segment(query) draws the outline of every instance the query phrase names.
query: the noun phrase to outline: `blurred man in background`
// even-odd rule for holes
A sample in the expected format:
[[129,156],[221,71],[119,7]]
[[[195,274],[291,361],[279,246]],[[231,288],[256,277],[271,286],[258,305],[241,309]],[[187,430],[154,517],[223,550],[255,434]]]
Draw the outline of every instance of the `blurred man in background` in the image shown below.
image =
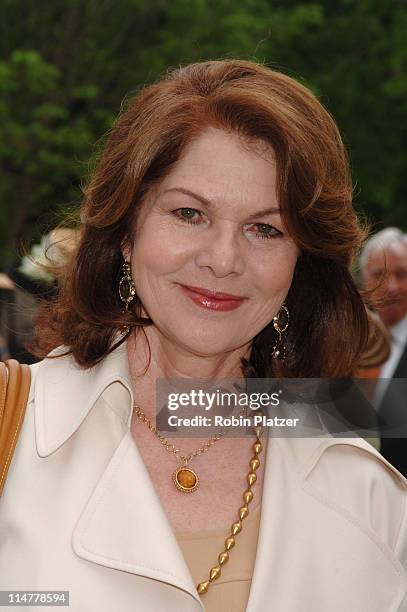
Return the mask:
[[407,304],[407,234],[396,228],[386,228],[376,234],[365,244],[360,261],[363,289],[377,288],[373,296],[380,301],[376,306],[376,313],[389,331],[391,344],[390,356],[381,367],[374,400],[381,423],[381,453],[407,477]]

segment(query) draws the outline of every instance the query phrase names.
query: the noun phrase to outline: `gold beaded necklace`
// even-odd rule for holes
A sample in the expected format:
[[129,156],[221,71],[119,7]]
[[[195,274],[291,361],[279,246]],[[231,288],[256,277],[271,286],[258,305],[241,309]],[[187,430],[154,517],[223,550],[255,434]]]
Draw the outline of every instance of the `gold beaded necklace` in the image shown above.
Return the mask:
[[[236,537],[242,530],[242,523],[249,513],[249,505],[252,501],[254,496],[252,488],[257,479],[257,471],[260,466],[259,456],[263,448],[261,441],[262,427],[253,427],[257,439],[252,446],[254,454],[250,460],[249,464],[250,470],[247,475],[247,487],[242,496],[244,503],[238,510],[238,520],[231,524],[230,535],[226,538],[223,549],[218,556],[218,564],[214,566],[210,569],[208,579],[199,583],[196,588],[199,595],[205,594],[212,583],[221,576],[222,567],[226,564],[229,559],[230,551],[235,545]],[[175,471],[173,475],[173,481],[178,490],[185,492],[190,492],[196,490],[199,480],[197,474],[187,466],[189,460],[206,452],[218,440],[226,433],[227,428],[210,438],[198,449],[186,455],[181,455],[179,450],[163,436],[158,432],[156,428],[137,404],[134,405],[136,415],[156,436],[167,450],[179,458],[182,462],[182,466]]]
[[231,525],[230,535],[226,538],[224,550],[219,553],[218,560],[218,564],[214,566],[210,569],[208,579],[199,583],[196,588],[199,595],[205,594],[212,583],[221,576],[222,567],[229,559],[230,550],[235,546],[235,538],[242,530],[242,523],[249,513],[249,505],[253,499],[253,494],[252,487],[257,480],[257,476],[256,472],[260,466],[259,454],[262,452],[262,444],[260,440],[261,434],[261,427],[255,427],[256,440],[252,447],[254,454],[249,463],[250,470],[247,476],[247,480],[248,486],[242,495],[244,503],[238,510],[238,520]]

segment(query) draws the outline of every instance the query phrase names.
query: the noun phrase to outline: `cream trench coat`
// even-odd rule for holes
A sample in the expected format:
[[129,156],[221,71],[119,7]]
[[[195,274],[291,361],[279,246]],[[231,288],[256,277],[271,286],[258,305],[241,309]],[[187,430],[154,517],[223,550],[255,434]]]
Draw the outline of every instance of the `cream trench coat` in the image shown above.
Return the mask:
[[[204,610],[170,525],[129,430],[132,411],[132,398],[125,345],[90,370],[79,369],[69,356],[32,365],[33,380],[26,416],[0,504],[0,590],[69,590],[71,611],[78,612],[198,612]],[[272,439],[267,454],[258,548],[247,612],[407,612],[407,481],[371,447],[360,439]]]

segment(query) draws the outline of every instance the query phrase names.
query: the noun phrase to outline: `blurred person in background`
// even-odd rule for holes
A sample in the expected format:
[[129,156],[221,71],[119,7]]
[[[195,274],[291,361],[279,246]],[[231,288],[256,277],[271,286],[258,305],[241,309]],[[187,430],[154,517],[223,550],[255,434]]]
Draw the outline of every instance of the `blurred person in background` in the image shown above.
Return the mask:
[[[407,235],[397,228],[389,227],[372,236],[365,244],[360,257],[360,264],[363,287],[370,290],[376,287],[374,293],[376,313],[388,331],[390,342],[390,354],[377,373],[379,378],[375,388],[374,403],[378,411],[381,422],[381,453],[407,477],[407,443],[406,432],[407,410],[407,241]],[[398,427],[400,437],[396,437]]]
[[3,360],[11,357],[25,363],[32,364],[39,360],[27,348],[32,340],[33,330],[33,322],[40,300],[50,300],[56,294],[58,282],[54,272],[65,263],[74,249],[76,242],[76,230],[61,227],[55,229],[44,235],[39,244],[34,244],[28,253],[8,267],[7,273],[0,274],[1,324],[1,335],[4,341],[0,347],[0,354]]

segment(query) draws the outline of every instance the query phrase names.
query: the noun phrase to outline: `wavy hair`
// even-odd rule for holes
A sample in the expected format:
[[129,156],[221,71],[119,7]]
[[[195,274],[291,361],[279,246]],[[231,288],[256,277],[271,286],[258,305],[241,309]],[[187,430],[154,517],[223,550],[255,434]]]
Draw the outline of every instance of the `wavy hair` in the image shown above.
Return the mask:
[[37,314],[33,351],[41,358],[58,345],[66,345],[78,364],[86,368],[93,366],[125,339],[126,334],[114,345],[117,330],[124,326],[143,327],[154,323],[143,317],[137,296],[129,312],[124,314],[118,295],[118,283],[123,260],[120,247],[127,241],[133,243],[138,211],[147,192],[169,173],[189,143],[210,126],[234,132],[250,140],[262,140],[274,149],[277,165],[278,195],[289,233],[301,251],[286,302],[290,312],[290,324],[285,335],[286,355],[284,363],[269,356],[277,336],[271,322],[253,340],[250,359],[242,362],[244,375],[263,377],[347,377],[356,367],[368,339],[368,321],[364,304],[351,274],[352,264],[368,234],[367,222],[359,220],[352,206],[352,185],[346,151],[335,122],[309,89],[290,77],[257,63],[240,60],[225,60],[196,63],[171,71],[155,84],[145,87],[123,110],[111,132],[103,152],[86,188],[81,212],[80,241],[74,256],[64,268],[58,295],[52,302],[43,304]]

